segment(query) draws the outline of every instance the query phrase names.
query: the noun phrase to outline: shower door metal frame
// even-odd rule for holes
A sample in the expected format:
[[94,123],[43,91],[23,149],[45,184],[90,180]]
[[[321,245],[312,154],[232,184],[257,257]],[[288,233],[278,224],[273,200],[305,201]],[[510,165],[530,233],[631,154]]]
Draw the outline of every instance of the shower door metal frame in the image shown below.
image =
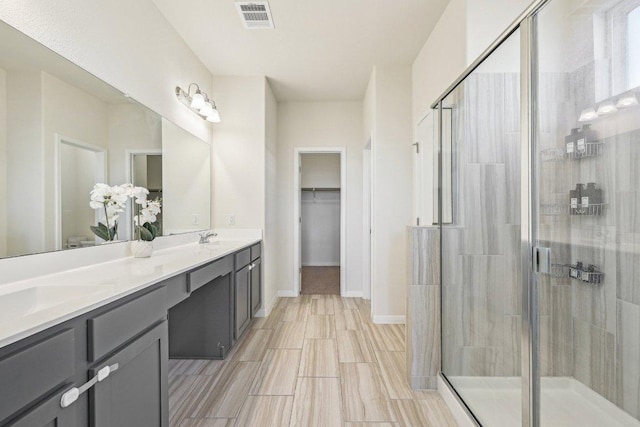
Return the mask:
[[536,37],[534,15],[529,15],[520,24],[520,71],[521,159],[521,226],[521,296],[522,300],[521,329],[522,419],[522,426],[527,427],[538,427],[540,406],[539,343],[539,322],[538,277],[533,268],[535,250],[534,245],[537,235],[537,212],[535,200],[537,200],[535,141],[535,100],[537,92],[536,73],[537,66],[535,41]]
[[[534,268],[535,251],[538,240],[537,178],[536,149],[537,75],[538,68],[537,51],[536,17],[539,10],[551,0],[534,0],[524,11],[433,103],[430,108],[442,111],[442,102],[453,91],[516,31],[520,29],[520,66],[521,172],[521,240],[522,328],[521,340],[522,394],[522,427],[539,427],[540,421],[539,327],[538,274]],[[473,422],[480,425],[479,421],[455,389],[442,370],[440,376]],[[442,149],[442,119],[439,113],[438,133],[439,159],[440,168],[438,186],[440,218],[442,213],[442,179],[441,175]],[[442,273],[442,245],[440,245],[440,269]],[[442,235],[442,222],[439,226]]]

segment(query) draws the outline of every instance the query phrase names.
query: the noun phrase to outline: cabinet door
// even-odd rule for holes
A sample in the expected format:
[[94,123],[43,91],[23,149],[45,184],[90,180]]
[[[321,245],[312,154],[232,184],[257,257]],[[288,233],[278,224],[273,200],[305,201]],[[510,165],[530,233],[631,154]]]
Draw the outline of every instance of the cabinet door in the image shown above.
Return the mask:
[[13,427],[76,427],[78,424],[76,413],[76,405],[72,405],[66,408],[60,407],[60,401],[63,393],[73,385],[68,385],[55,395],[24,414],[19,419],[9,423],[8,426]]
[[168,390],[167,385],[168,339],[167,324],[165,320],[128,344],[123,348],[90,371],[90,376],[96,375],[98,370],[104,366],[118,364],[118,369],[101,382],[95,385],[90,396],[90,416],[93,427],[168,427]]
[[250,320],[250,270],[249,265],[235,273],[235,338],[238,339],[242,334],[248,325]]
[[252,262],[251,279],[251,312],[253,317],[259,309],[261,305],[261,259],[259,258]]

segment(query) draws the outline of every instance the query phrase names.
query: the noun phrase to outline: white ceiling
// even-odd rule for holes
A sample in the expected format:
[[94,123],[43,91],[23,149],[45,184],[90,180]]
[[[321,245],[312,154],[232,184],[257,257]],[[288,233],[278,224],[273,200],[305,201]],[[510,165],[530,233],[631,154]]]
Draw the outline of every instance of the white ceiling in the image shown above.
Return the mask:
[[276,96],[280,101],[303,100],[362,100],[373,66],[411,64],[450,0],[269,0],[275,26],[275,30],[245,30],[233,0],[152,0],[186,42],[214,75],[264,75],[268,77]]

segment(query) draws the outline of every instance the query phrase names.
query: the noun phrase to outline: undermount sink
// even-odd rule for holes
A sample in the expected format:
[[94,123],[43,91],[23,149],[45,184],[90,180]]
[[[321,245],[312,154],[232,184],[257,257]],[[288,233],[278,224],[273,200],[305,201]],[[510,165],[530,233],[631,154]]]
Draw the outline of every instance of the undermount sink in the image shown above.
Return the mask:
[[33,314],[56,306],[71,301],[79,299],[106,291],[105,286],[89,286],[73,285],[67,286],[61,285],[53,286],[40,286],[0,295],[0,323],[6,322],[21,317]]
[[236,241],[218,240],[214,241],[211,241],[205,245],[214,249],[219,248],[226,248],[231,247],[236,245],[237,243]]

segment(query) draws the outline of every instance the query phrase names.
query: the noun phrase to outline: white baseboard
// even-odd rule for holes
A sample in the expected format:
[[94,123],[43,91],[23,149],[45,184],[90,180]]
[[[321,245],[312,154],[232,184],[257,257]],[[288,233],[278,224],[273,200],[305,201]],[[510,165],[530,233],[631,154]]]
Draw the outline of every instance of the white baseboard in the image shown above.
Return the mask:
[[321,263],[317,263],[313,262],[315,263],[306,263],[301,265],[304,267],[338,267],[340,266],[340,262],[331,262]]
[[354,298],[361,298],[362,296],[362,291],[347,291],[343,296],[343,297]]
[[437,390],[450,410],[455,420],[460,427],[477,427],[477,425],[467,413],[453,393],[445,383],[441,376],[438,374],[437,381]]
[[276,296],[281,298],[284,297],[297,297],[298,295],[292,290],[279,290]]
[[373,323],[378,324],[406,324],[406,316],[402,315],[373,315]]

